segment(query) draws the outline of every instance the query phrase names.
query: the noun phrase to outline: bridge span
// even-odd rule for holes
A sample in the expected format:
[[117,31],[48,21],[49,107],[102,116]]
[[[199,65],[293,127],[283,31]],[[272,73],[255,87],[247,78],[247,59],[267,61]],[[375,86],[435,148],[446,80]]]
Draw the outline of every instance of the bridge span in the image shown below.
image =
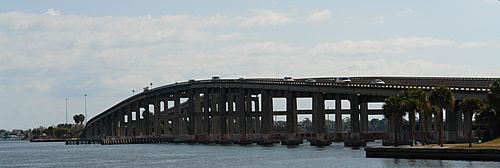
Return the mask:
[[[349,146],[358,146],[363,144],[372,137],[384,137],[379,133],[370,134],[368,127],[368,116],[372,114],[382,114],[381,109],[370,109],[367,103],[382,102],[388,97],[396,95],[403,90],[411,88],[430,90],[435,86],[442,85],[448,86],[453,92],[458,102],[468,97],[476,97],[485,100],[495,78],[457,78],[435,77],[353,77],[351,83],[336,83],[333,78],[326,78],[280,79],[275,78],[231,79],[194,80],[166,85],[152,89],[147,89],[122,101],[96,116],[88,121],[86,127],[86,138],[108,140],[105,142],[116,142],[111,140],[122,140],[139,139],[144,142],[167,142],[232,143],[246,144],[251,143],[267,144],[279,142],[283,144],[300,144],[305,139],[309,140],[312,145],[327,145],[334,140],[343,140]],[[447,136],[451,141],[460,137],[462,117],[459,112],[447,114]],[[342,122],[336,122],[334,131],[326,131],[326,114],[335,114],[335,121],[342,121],[342,114],[350,114],[350,130],[347,134],[343,130]],[[312,114],[313,131],[309,133],[299,133],[298,126],[298,114]],[[312,109],[307,110],[297,109],[297,98],[311,98]],[[274,125],[274,116],[283,116],[286,120],[286,130],[278,131]],[[286,111],[279,111],[274,108],[273,102],[274,98],[284,98],[286,102]],[[335,100],[335,109],[330,109],[325,108],[325,100]],[[374,79],[383,79],[387,84],[379,85],[369,83]],[[342,109],[342,100],[349,100],[350,110]]]

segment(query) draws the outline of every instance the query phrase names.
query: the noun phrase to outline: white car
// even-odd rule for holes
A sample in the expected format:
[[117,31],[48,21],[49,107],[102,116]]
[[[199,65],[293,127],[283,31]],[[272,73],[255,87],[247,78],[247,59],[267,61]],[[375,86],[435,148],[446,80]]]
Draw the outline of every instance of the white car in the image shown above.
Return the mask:
[[336,83],[351,83],[351,81],[349,77],[337,77],[335,80]]
[[284,81],[293,81],[295,80],[291,77],[284,77]]
[[383,80],[379,79],[375,79],[371,81],[370,84],[377,85],[384,85],[385,83]]
[[303,82],[308,83],[314,83],[317,81],[314,79],[308,78],[310,79],[307,79]]

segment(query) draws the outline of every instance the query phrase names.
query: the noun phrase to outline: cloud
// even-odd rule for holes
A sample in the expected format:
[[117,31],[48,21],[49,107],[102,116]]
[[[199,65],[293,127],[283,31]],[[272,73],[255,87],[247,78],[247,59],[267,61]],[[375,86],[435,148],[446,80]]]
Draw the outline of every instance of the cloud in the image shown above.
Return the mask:
[[[151,82],[156,86],[193,79],[206,79],[216,74],[224,78],[253,77],[276,77],[291,76],[296,77],[319,76],[382,75],[466,75],[481,72],[485,74],[498,74],[498,68],[463,66],[458,63],[437,63],[412,57],[412,52],[433,47],[446,47],[455,43],[451,40],[428,37],[398,38],[385,39],[328,41],[319,43],[314,40],[302,40],[304,34],[285,34],[276,31],[276,36],[268,36],[260,30],[268,27],[248,27],[252,26],[272,26],[289,24],[299,20],[293,19],[293,14],[284,14],[269,10],[256,11],[250,16],[228,16],[224,15],[200,16],[187,14],[156,16],[108,16],[100,17],[80,16],[64,14],[56,17],[43,13],[34,14],[17,12],[0,13],[0,73],[0,96],[0,105],[7,111],[40,118],[44,125],[59,122],[60,114],[56,109],[64,109],[64,98],[69,97],[75,103],[84,93],[89,95],[91,117],[101,112],[132,94],[131,89],[140,90]],[[393,59],[382,57],[367,57],[363,59],[349,56],[355,54],[398,54],[390,56],[400,59]],[[19,121],[12,118],[2,118],[0,124],[6,124],[5,120]],[[22,127],[32,127],[33,122],[25,122]],[[38,113],[31,115],[33,106],[37,107]],[[20,125],[16,122],[10,122],[15,127]],[[17,91],[13,95],[10,91]],[[9,117],[17,115],[4,115]]]
[[214,40],[217,41],[230,41],[235,40],[239,38],[240,38],[241,34],[237,32],[232,32],[234,33],[224,34],[220,34],[214,37]]
[[234,46],[227,47],[222,50],[223,52],[228,54],[249,55],[263,56],[266,55],[280,55],[292,52],[294,49],[286,44],[277,42],[259,42],[257,43],[250,43]]
[[50,8],[52,9],[48,9],[46,13],[47,15],[52,16],[56,16],[61,14],[61,12],[57,10]]
[[385,17],[380,16],[376,18],[375,19],[377,23],[384,23],[385,21]]
[[331,11],[326,9],[324,10],[323,10],[311,13],[307,18],[307,20],[312,21],[325,21],[330,19],[331,17]]
[[458,46],[460,48],[468,48],[470,49],[490,47],[496,48],[500,48],[500,39],[495,39],[497,40],[484,41],[480,42],[476,41],[472,41],[466,42],[463,43]]
[[463,43],[458,47],[463,48],[480,48],[485,46],[489,44],[482,42],[466,42],[464,43]]
[[396,14],[400,15],[406,15],[413,14],[416,12],[412,9],[408,8],[408,9],[401,11]]
[[444,39],[440,39],[425,37],[414,37],[412,38],[395,38],[383,40],[367,40],[355,41],[349,40],[332,43],[328,43],[320,44],[311,49],[309,52],[315,54],[329,54],[333,53],[346,54],[372,54],[376,53],[391,54],[405,53],[413,50],[434,47],[451,45],[454,42],[449,40]]
[[242,26],[270,26],[283,25],[291,22],[292,18],[287,14],[281,13],[271,10],[252,10],[252,11],[255,15],[251,17],[243,18],[241,19],[240,24]]

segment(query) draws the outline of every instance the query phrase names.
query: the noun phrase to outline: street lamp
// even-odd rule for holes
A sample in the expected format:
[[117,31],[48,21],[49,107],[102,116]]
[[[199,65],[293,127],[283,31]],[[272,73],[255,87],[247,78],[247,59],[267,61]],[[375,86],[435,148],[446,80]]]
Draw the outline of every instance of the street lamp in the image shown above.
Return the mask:
[[87,94],[84,94],[84,111],[85,115],[84,120],[83,122],[86,123],[85,121],[86,121],[88,116],[87,115],[87,98],[86,100]]
[[66,124],[68,124],[68,98],[65,98],[66,112],[66,118],[65,121],[66,119]]

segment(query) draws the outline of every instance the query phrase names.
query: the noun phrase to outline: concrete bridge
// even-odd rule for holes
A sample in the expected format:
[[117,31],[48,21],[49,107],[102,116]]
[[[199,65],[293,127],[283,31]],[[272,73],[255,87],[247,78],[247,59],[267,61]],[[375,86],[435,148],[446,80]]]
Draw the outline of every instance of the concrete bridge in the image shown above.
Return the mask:
[[[334,78],[324,78],[284,79],[271,78],[237,79],[224,79],[214,78],[210,80],[193,80],[167,85],[152,89],[147,89],[122,101],[88,121],[86,127],[86,135],[88,139],[102,139],[109,143],[118,142],[130,142],[136,139],[146,143],[164,142],[221,143],[229,143],[246,144],[250,143],[269,144],[279,142],[283,144],[292,145],[301,143],[306,139],[310,141],[312,145],[328,145],[335,140],[343,140],[347,146],[357,146],[364,145],[366,140],[379,139],[383,137],[381,133],[370,133],[368,127],[368,115],[382,114],[381,109],[370,109],[368,103],[382,103],[387,97],[396,95],[403,90],[411,88],[430,90],[435,86],[442,85],[448,86],[453,92],[458,102],[468,97],[486,98],[494,78],[457,78],[435,77],[351,77],[352,83],[336,83]],[[446,114],[447,138],[451,141],[460,137],[462,128],[462,116],[458,107],[457,112]],[[336,122],[335,131],[326,131],[326,114],[335,114],[335,121],[342,121],[342,114],[350,114],[350,133],[343,132],[342,122]],[[312,114],[313,131],[308,133],[299,133],[298,126],[298,114]],[[274,116],[281,116],[286,119],[286,131],[277,131],[274,126]],[[297,98],[310,98],[312,109],[297,109]],[[273,99],[286,99],[286,111],[274,109]],[[335,100],[335,109],[324,108],[326,100]],[[350,110],[342,109],[342,100],[349,100]],[[382,79],[386,84],[370,84],[373,79]]]

